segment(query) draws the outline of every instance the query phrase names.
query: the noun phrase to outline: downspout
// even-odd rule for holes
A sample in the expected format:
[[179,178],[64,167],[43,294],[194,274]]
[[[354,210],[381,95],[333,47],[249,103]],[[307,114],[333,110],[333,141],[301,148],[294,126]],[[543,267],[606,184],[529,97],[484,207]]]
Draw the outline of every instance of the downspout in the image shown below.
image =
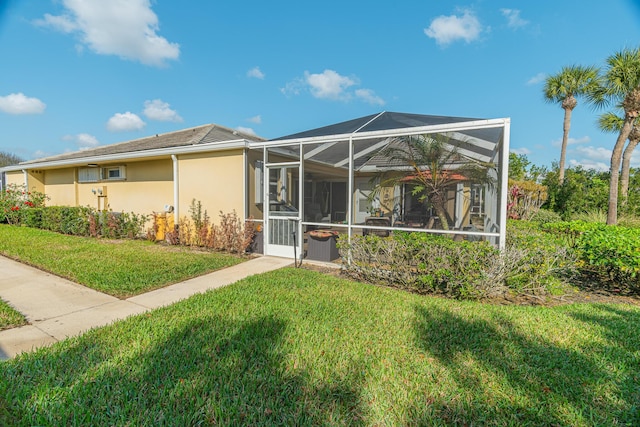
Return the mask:
[[174,204],[174,226],[176,229],[179,225],[179,185],[178,164],[178,160],[177,156],[172,154],[171,157],[173,164],[173,182]]
[[26,169],[22,169],[22,171],[24,178],[25,191],[28,191],[29,188],[28,183],[28,171]]
[[243,150],[243,201],[244,221],[245,223],[249,216],[249,202],[248,175],[249,171],[248,164],[248,152],[247,154],[248,149],[245,142],[245,147]]

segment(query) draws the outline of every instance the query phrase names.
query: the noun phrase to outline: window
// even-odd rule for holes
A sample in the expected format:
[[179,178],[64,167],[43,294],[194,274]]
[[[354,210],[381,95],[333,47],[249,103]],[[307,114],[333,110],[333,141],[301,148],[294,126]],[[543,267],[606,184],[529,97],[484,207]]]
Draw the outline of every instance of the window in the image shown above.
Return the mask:
[[78,169],[78,183],[98,182],[104,180],[123,180],[126,178],[125,173],[125,166],[114,166],[112,167],[86,167]]
[[102,168],[102,180],[125,180],[125,166],[116,166],[114,167],[106,167]]
[[78,182],[99,182],[99,168],[94,168],[89,167],[85,168],[78,168]]

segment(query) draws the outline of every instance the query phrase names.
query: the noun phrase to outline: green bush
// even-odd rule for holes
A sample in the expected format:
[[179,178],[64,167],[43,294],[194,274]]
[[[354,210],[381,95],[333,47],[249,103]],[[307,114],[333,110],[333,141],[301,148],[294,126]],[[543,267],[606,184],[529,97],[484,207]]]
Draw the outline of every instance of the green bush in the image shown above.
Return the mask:
[[42,215],[45,208],[33,208],[29,209],[22,210],[21,217],[21,224],[28,227],[35,228],[42,228]]
[[611,279],[619,283],[624,283],[636,287],[640,286],[640,229],[615,226],[606,226],[585,231],[578,240],[576,246],[581,260],[585,265],[596,269],[602,274],[606,274]]
[[42,221],[41,228],[52,231],[64,234],[83,236],[88,236],[88,215],[92,208],[84,207],[54,206],[50,206],[43,209],[42,214]]
[[575,273],[576,259],[575,251],[568,245],[566,236],[543,232],[547,225],[538,222],[516,221],[510,220],[507,225],[506,251],[519,251],[523,254],[519,266],[520,272],[512,275],[507,280],[509,288],[523,292],[529,289],[542,289],[550,293],[561,291],[564,286],[564,279],[568,279]]
[[542,225],[542,229],[574,250],[578,261],[577,266],[580,270],[593,272],[605,276],[614,281],[621,284],[629,284],[636,287],[640,285],[640,228],[634,228],[619,226],[611,226],[598,222],[578,221],[572,221],[551,223]]
[[9,184],[3,191],[0,191],[0,223],[7,223],[17,225],[21,224],[26,211],[43,207],[48,197],[44,194],[34,190],[29,192],[24,185]]
[[415,232],[411,233],[395,232],[392,237],[384,238],[372,235],[364,236],[353,236],[350,245],[345,237],[339,238],[339,248],[343,257],[351,261],[344,266],[346,273],[360,280],[403,288],[422,293],[435,293],[462,299],[474,299],[497,296],[507,292],[544,294],[552,292],[562,284],[562,273],[574,264],[562,260],[571,258],[563,247],[551,249],[547,246],[534,244],[540,240],[532,239],[530,245],[523,244],[524,239],[513,241],[502,252],[486,242],[455,241],[446,236]]
[[540,224],[544,224],[553,222],[557,222],[562,220],[561,216],[557,213],[553,211],[546,209],[540,209],[535,213],[531,216],[529,220]]

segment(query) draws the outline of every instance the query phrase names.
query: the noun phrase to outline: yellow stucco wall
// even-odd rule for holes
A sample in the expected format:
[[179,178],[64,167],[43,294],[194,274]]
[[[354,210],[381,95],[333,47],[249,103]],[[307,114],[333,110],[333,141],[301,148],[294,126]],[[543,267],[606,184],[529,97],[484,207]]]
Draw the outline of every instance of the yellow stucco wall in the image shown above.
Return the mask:
[[49,198],[46,205],[75,206],[76,204],[76,197],[74,181],[75,179],[75,168],[62,169],[46,170],[44,176],[44,192]]
[[20,171],[17,171],[13,172],[7,172],[5,176],[6,178],[6,184],[9,185],[23,185],[24,183],[24,174]]
[[202,203],[202,207],[207,210],[212,222],[218,223],[220,210],[226,214],[235,210],[240,219],[244,219],[244,174],[242,150],[231,150],[231,151],[185,155],[178,156],[180,205],[179,210],[180,217],[189,217],[189,208],[193,199]]
[[[36,191],[43,192],[44,188],[44,171],[40,170],[29,170],[27,176],[28,191]],[[16,185],[21,186],[25,184],[25,174],[21,171],[16,171],[12,172],[6,172],[6,185]]]
[[[134,212],[140,214],[150,214],[154,212],[162,212],[165,205],[173,205],[173,174],[172,163],[169,159],[121,163],[110,165],[100,165],[104,167],[113,166],[125,166],[126,180],[104,180],[92,183],[78,183],[78,204],[82,206],[88,205],[100,209],[106,208],[118,212]],[[97,190],[103,190],[102,198]],[[92,193],[94,188],[97,194]]]
[[[125,166],[125,180],[106,180],[102,179],[98,182],[78,182],[78,167],[72,167],[39,171],[29,171],[29,186],[48,195],[50,199],[47,205],[85,206],[116,211],[133,212],[144,215],[164,211],[165,205],[174,205],[173,162],[170,158],[106,164],[101,164],[100,167]],[[225,152],[178,155],[179,185],[179,217],[189,217],[189,208],[193,199],[199,200],[207,211],[213,222],[218,222],[219,212],[230,213],[235,210],[242,220],[245,215],[245,199],[244,158],[242,150],[232,150]],[[20,171],[6,173],[7,184],[23,185],[25,175]]]

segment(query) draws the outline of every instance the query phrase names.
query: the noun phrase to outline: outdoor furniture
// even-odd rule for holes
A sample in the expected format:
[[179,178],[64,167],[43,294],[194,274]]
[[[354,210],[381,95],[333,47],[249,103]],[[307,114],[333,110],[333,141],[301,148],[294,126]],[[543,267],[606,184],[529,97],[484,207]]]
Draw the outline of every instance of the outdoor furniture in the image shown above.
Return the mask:
[[[369,217],[365,218],[365,226],[390,227],[391,225],[391,218],[382,216],[383,217]],[[387,237],[390,233],[389,230],[380,230],[363,228],[363,235],[371,234],[383,237]]]

